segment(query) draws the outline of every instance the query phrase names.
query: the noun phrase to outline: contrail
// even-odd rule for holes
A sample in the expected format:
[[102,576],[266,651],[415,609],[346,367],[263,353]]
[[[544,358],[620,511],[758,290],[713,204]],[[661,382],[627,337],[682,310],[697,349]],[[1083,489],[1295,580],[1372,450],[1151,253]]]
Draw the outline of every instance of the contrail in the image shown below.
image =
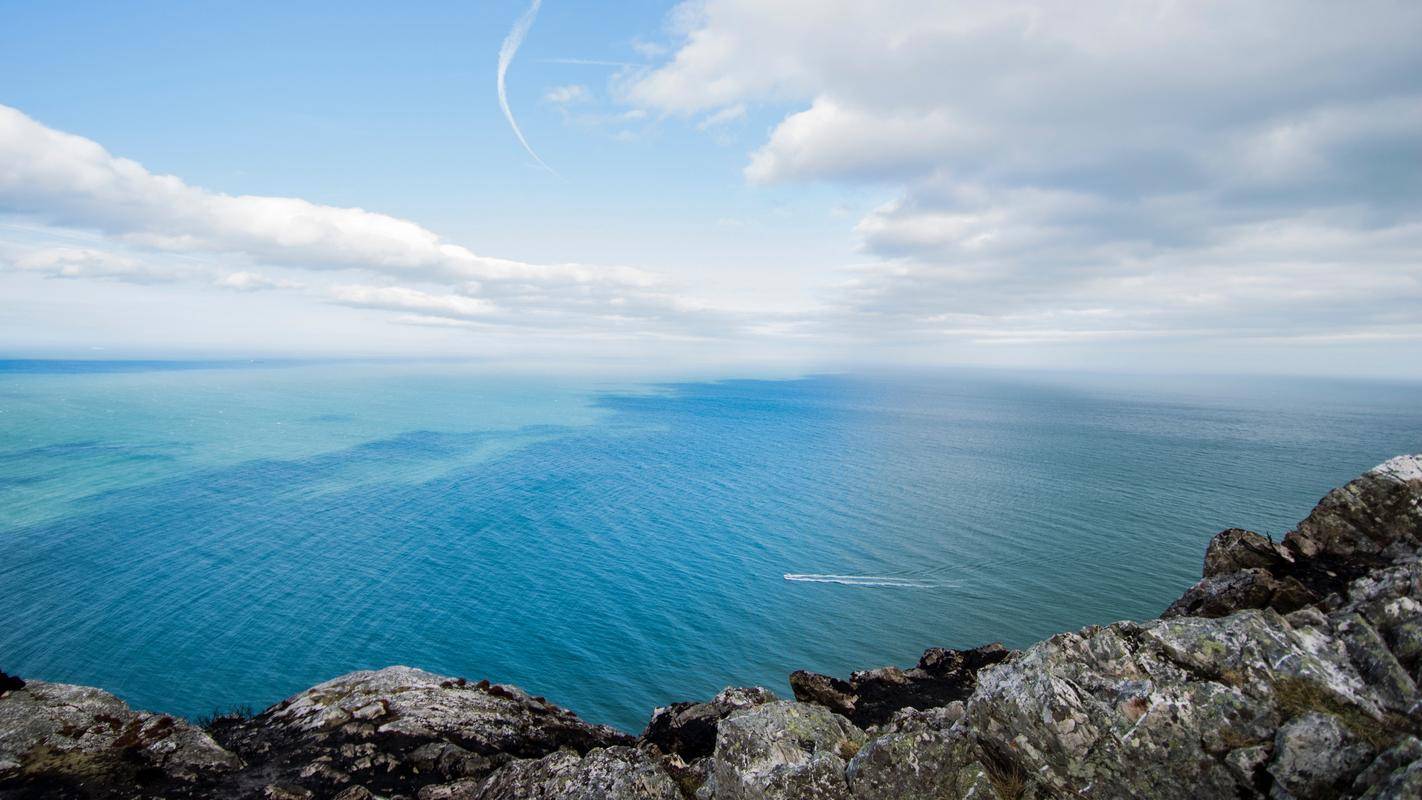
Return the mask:
[[497,76],[497,89],[499,101],[505,117],[522,146],[537,163],[550,173],[557,174],[530,146],[516,121],[508,103],[505,82],[507,71],[513,59],[535,19],[541,5],[541,0],[533,0],[527,11],[520,17],[504,40],[500,49]]

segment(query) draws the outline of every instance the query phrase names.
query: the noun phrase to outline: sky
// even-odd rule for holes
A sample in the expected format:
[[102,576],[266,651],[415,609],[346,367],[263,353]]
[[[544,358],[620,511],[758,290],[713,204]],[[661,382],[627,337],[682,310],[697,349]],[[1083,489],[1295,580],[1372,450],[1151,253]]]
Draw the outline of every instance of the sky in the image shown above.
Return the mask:
[[676,365],[728,372],[948,365],[1422,377],[1422,5],[1411,0],[1202,2],[1155,0],[1016,2],[784,0],[253,3],[0,1],[0,357],[451,357],[599,369]]

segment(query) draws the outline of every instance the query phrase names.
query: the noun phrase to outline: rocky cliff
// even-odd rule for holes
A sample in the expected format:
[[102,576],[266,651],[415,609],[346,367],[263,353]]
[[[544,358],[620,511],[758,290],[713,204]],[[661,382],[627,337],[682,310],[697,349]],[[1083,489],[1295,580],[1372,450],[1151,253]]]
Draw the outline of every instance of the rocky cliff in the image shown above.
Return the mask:
[[829,800],[1073,798],[1422,798],[1422,455],[1390,460],[1330,494],[1281,543],[1239,528],[1220,532],[1208,546],[1202,579],[1157,619],[1065,632],[1017,653],[992,645],[965,652],[931,648],[912,669],[879,668],[841,679],[799,671],[790,677],[795,701],[761,688],[730,688],[706,702],[679,703],[655,710],[639,737],[581,721],[575,714],[514,687],[443,677],[403,666],[344,675],[282,701],[255,716],[218,718],[204,728],[173,717],[136,711],[101,690],[0,675],[0,798],[303,798],[447,800],[577,799]]

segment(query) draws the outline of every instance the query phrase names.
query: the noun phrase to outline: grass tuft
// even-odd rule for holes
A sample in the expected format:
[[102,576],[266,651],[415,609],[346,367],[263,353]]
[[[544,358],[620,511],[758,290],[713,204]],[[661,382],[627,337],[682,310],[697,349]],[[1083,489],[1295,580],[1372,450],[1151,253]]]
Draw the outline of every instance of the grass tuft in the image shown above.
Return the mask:
[[206,730],[210,730],[216,726],[230,725],[236,723],[240,723],[250,719],[255,715],[253,708],[248,704],[233,705],[225,710],[215,708],[211,713],[197,717],[194,721],[196,725]]
[[1366,741],[1377,751],[1386,750],[1412,727],[1399,715],[1385,713],[1382,720],[1375,719],[1360,708],[1345,701],[1315,682],[1300,677],[1285,677],[1272,681],[1276,703],[1283,718],[1287,720],[1312,712],[1326,713],[1336,717],[1355,735]]

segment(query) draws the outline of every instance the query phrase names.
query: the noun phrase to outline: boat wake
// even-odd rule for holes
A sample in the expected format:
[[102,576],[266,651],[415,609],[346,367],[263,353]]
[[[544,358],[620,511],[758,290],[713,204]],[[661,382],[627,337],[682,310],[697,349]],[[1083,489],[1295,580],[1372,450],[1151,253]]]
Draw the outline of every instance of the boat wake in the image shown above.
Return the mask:
[[853,586],[909,588],[933,588],[944,584],[888,576],[821,574],[805,574],[787,573],[783,576],[786,581],[800,582],[829,583]]

